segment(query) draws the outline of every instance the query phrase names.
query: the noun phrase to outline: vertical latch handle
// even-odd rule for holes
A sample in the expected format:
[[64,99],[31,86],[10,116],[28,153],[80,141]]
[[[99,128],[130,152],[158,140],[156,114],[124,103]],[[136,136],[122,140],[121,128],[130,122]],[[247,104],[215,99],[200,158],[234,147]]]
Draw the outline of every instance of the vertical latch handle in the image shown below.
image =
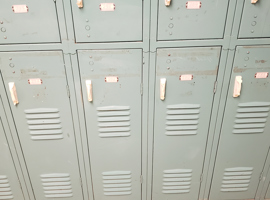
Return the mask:
[[168,6],[166,7],[170,6],[171,2],[171,0],[165,0],[165,6]]
[[165,96],[166,84],[166,78],[161,78],[160,81],[160,98],[161,100],[165,100]]
[[252,5],[253,4],[255,4],[259,1],[257,0],[251,0]]
[[83,8],[83,0],[77,0],[77,5],[79,8]]
[[19,103],[17,94],[15,84],[14,82],[9,82],[9,88],[11,95],[11,96],[13,103],[15,106]]
[[86,84],[87,92],[88,101],[91,102],[93,101],[92,88],[92,81],[90,80],[86,80]]
[[239,97],[240,95],[242,83],[242,76],[237,76],[235,77],[235,81],[234,88],[233,97]]

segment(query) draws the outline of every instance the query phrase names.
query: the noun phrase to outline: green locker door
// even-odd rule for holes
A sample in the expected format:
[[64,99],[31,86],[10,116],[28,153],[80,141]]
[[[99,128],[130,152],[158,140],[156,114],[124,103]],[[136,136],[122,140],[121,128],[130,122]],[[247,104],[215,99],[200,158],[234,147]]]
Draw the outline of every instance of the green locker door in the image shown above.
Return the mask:
[[36,1],[28,0],[0,0],[0,39],[0,44],[28,43],[39,43],[60,42],[59,30],[58,23],[55,1],[51,0],[40,0]]
[[75,31],[76,38],[76,42],[112,42],[135,41],[140,41],[142,40],[143,0],[116,0],[112,1],[92,0],[91,1],[85,0],[77,0],[83,2],[83,7],[79,8],[75,0],[71,0]]
[[140,181],[141,169],[141,96],[140,90],[142,67],[142,50],[138,49],[132,50],[94,50],[78,51],[84,104],[89,147],[93,185],[94,197],[99,200],[137,200],[141,199],[141,185]]
[[270,20],[269,22],[270,15],[270,11],[269,13],[270,7],[270,1],[264,0],[260,0],[253,4],[252,5],[251,0],[245,0],[243,12],[242,17],[239,34],[239,38],[261,38],[270,37]]
[[236,50],[227,99],[220,139],[211,189],[210,196],[210,200],[223,199],[230,200],[241,199],[254,199],[259,182],[261,173],[266,159],[270,144],[270,131],[269,120],[270,98],[269,78],[268,74],[270,70],[269,65],[270,46],[239,46]]
[[[62,52],[58,51],[39,52],[35,52],[20,52],[0,53],[1,63],[1,69],[7,94],[8,94],[11,108],[29,173],[36,199],[40,200],[44,200],[48,198],[67,198],[76,200],[83,199],[80,182],[80,178],[74,133],[72,117],[69,98],[67,94],[67,81]],[[16,104],[16,94],[18,103]],[[10,95],[13,95],[13,100]]]
[[[176,200],[180,199],[193,200],[198,198],[200,187],[200,178],[202,173],[210,119],[212,104],[214,96],[214,86],[217,76],[221,47],[199,47],[196,48],[158,49],[157,54],[156,77],[155,112],[154,139],[153,181],[153,186],[152,199],[157,199]],[[165,89],[164,91],[162,85],[166,81]]]
[[[223,38],[224,30],[224,25],[226,21],[227,12],[228,4],[229,0],[203,0],[199,1],[177,0],[159,0],[158,21],[158,40],[171,40],[194,39],[218,39]],[[166,2],[171,2],[171,3],[166,6]]]
[[3,127],[2,122],[0,119],[0,157],[1,161],[0,168],[0,199],[7,200],[11,199],[16,200],[24,200],[24,197],[19,181],[13,161],[8,144]]

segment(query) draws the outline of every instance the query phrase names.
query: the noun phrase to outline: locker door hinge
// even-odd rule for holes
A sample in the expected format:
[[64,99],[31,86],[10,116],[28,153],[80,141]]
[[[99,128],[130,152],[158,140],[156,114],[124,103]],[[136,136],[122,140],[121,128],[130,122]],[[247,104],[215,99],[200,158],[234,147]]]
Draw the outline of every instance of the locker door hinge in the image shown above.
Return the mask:
[[260,182],[263,178],[263,172],[262,171],[259,178]]
[[69,99],[70,97],[70,90],[68,84],[66,87],[67,91],[67,95]]
[[200,178],[200,182],[204,181],[203,180],[203,174],[201,174]]
[[217,88],[217,86],[218,82],[216,80],[214,83],[214,90],[213,91],[215,95]]
[[82,178],[80,178],[80,183],[81,187],[83,187],[82,180]]
[[18,182],[20,186],[20,187],[22,191],[22,186],[20,180],[18,178]]
[[142,96],[143,94],[143,84],[141,82],[140,87],[140,92]]
[[144,176],[140,175],[140,181],[141,185],[143,182],[143,177]]

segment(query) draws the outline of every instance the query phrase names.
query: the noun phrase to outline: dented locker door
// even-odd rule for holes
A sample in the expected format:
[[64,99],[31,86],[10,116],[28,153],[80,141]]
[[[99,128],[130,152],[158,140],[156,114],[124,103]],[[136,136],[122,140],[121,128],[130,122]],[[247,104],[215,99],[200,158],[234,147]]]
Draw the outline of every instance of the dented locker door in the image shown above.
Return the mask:
[[219,199],[254,199],[269,148],[270,144],[270,137],[269,133],[270,129],[269,122],[270,96],[270,90],[269,86],[270,82],[268,75],[270,70],[268,61],[270,52],[270,46],[258,46],[248,47],[239,46],[236,50],[227,99],[220,139],[215,167],[210,195],[210,199],[214,200]]
[[[22,191],[21,188],[15,167],[13,161],[9,147],[3,127],[2,122],[2,120],[0,120],[0,158],[1,162],[0,167],[0,199],[2,199],[7,200],[5,199],[21,200],[25,199]],[[1,100],[0,103],[2,103]]]
[[[194,39],[218,39],[223,38],[224,32],[224,27],[226,19],[227,13],[228,4],[229,0],[204,0],[198,1],[176,0],[164,0],[159,0],[158,27],[158,40],[171,40]],[[165,3],[170,2],[166,7]]]
[[75,30],[76,42],[113,42],[136,41],[142,41],[142,30],[143,0],[115,0],[111,1],[93,0],[89,1],[85,0],[78,0],[82,2],[83,6],[82,8],[79,8],[76,0],[71,0],[74,23]]
[[87,50],[78,52],[84,104],[89,147],[91,164],[91,169],[93,184],[94,198],[101,200],[137,200],[141,199],[141,185],[140,181],[141,169],[141,96],[140,92],[142,63],[142,50],[138,49],[132,50]]
[[239,38],[263,38],[270,37],[270,20],[269,22],[270,16],[270,1],[264,0],[259,0],[255,3],[251,4],[251,0],[245,0],[241,22],[239,34]]
[[[155,109],[154,142],[153,179],[153,199],[161,199],[174,200],[183,199],[192,200],[198,198],[200,187],[200,183],[203,167],[205,150],[206,146],[212,105],[214,94],[214,86],[217,76],[221,47],[200,47],[196,48],[159,49],[157,49],[156,80]],[[166,80],[165,90],[161,83]]]
[[0,44],[28,43],[41,43],[56,42],[60,42],[59,28],[58,25],[56,6],[55,1],[51,0],[41,0],[37,1],[25,0],[24,1],[18,0],[0,0],[0,39]]
[[10,105],[13,115],[19,138],[25,158],[36,199],[43,200],[50,198],[56,199],[62,197],[77,200],[83,198],[81,189],[78,163],[71,110],[69,98],[67,94],[67,85],[66,74],[61,51],[45,51],[41,52],[20,52],[0,53],[1,63],[1,68],[7,95],[8,93]]

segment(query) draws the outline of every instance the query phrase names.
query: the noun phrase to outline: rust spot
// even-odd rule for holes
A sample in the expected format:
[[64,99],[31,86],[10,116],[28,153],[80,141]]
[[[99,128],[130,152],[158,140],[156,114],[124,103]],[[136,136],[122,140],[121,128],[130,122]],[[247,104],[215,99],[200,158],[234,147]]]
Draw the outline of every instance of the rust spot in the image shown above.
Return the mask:
[[233,70],[234,73],[241,73],[247,70],[249,68],[244,68],[234,67]]
[[264,63],[268,61],[265,60],[255,60],[255,63]]

